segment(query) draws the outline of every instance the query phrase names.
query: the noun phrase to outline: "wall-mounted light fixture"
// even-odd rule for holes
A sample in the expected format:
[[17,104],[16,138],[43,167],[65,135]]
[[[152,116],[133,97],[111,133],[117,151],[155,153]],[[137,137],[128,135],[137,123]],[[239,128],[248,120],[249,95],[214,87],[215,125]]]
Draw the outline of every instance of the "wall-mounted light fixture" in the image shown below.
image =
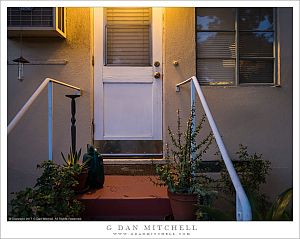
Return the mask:
[[[23,46],[22,31],[22,27],[24,26],[21,26],[20,37],[20,57],[13,60],[13,62],[19,63],[18,64],[18,78],[16,78],[20,81],[23,81],[24,79],[24,65],[25,63],[29,63],[29,61],[25,59],[22,55]],[[19,8],[21,12],[25,11],[30,11],[33,9],[31,8]]]
[[18,63],[18,78],[16,78],[20,81],[23,81],[24,79],[24,65],[25,63],[29,63],[29,61],[24,58],[21,55],[19,58],[12,60],[17,63]]

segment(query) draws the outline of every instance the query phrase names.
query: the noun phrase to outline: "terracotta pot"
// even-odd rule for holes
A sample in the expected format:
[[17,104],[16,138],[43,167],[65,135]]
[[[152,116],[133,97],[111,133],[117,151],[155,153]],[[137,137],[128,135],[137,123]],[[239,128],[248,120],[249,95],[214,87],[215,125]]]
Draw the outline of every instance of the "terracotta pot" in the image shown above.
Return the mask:
[[82,193],[86,188],[86,184],[88,176],[88,171],[84,171],[80,173],[77,177],[77,179],[78,183],[74,189],[75,193]]
[[168,194],[173,214],[175,220],[196,220],[196,214],[195,216],[196,210],[197,196],[193,194],[185,194],[173,193],[168,190]]

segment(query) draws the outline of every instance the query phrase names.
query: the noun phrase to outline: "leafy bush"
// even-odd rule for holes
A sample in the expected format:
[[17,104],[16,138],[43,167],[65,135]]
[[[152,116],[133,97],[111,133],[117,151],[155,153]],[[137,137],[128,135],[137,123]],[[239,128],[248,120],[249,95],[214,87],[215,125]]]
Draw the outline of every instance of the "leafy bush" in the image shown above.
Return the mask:
[[[292,193],[291,189],[278,196],[275,202],[271,203],[265,194],[261,193],[260,186],[266,182],[267,175],[270,173],[271,167],[270,169],[271,163],[267,160],[263,160],[262,155],[257,153],[251,154],[248,153],[248,147],[241,144],[240,143],[238,152],[236,152],[238,160],[234,161],[234,165],[241,182],[249,199],[252,211],[252,216],[253,220],[276,220],[289,218],[289,214],[285,210],[291,198]],[[235,190],[231,181],[230,177],[224,164],[223,165],[221,171],[221,178],[218,186],[226,196],[226,198],[235,208]],[[198,205],[199,210],[198,212],[198,216],[202,216],[203,212],[208,214],[211,220],[234,220],[235,218],[234,214],[226,213],[222,210],[210,206],[202,205]]]
[[[267,202],[266,206],[262,211],[260,198],[248,192],[248,196],[251,207],[252,213],[252,221],[282,221],[293,220],[292,206],[290,211],[286,210],[291,202],[292,198],[293,189],[289,188],[282,193],[277,197],[273,203]],[[227,213],[222,210],[213,207],[209,205],[198,205],[197,218],[199,220],[203,220],[203,215],[205,215],[208,220],[224,221],[228,221],[235,220],[235,216],[230,213]]]
[[276,198],[272,203],[267,200],[265,201],[268,202],[263,204],[264,208],[262,208],[262,204],[260,194],[256,194],[248,192],[247,192],[252,211],[252,216],[253,220],[258,221],[258,220],[271,221],[279,221],[292,220],[292,207],[290,212],[287,211],[287,208],[290,203],[292,199],[292,195],[293,189],[289,188],[279,195]]
[[[241,144],[240,143],[239,148],[240,149],[236,152],[238,159],[233,163],[242,184],[246,191],[250,191],[258,194],[260,190],[260,185],[266,183],[266,176],[270,173],[271,167],[270,169],[271,164],[270,161],[262,159],[262,154],[258,154],[256,153],[252,154],[252,155],[248,153],[248,147]],[[229,175],[224,164],[221,173],[221,182],[224,183],[224,191],[226,194],[228,193],[233,195],[235,191]]]
[[[260,188],[261,185],[266,183],[266,179],[270,172],[271,168],[271,162],[262,158],[262,154],[255,153],[250,155],[248,152],[248,147],[240,144],[239,149],[236,153],[238,159],[234,163],[235,168],[242,184],[245,190],[247,195],[256,201],[256,207],[258,211],[263,214],[267,214],[267,208],[269,208],[271,204],[265,194],[261,193]],[[223,191],[226,195],[230,195],[234,198],[235,191],[229,175],[224,164],[221,173],[221,182],[223,186]]]
[[202,160],[204,155],[207,151],[212,143],[214,138],[211,132],[205,137],[201,139],[199,144],[197,144],[196,140],[207,118],[203,115],[198,126],[194,126],[195,108],[193,107],[184,132],[181,131],[181,120],[179,110],[177,112],[177,129],[176,136],[168,126],[168,130],[172,145],[171,150],[167,144],[167,146],[165,158],[166,164],[156,166],[156,172],[160,183],[155,183],[158,185],[166,185],[169,191],[178,193],[197,194],[205,197],[212,192],[207,187],[211,180],[211,179],[202,174],[196,174],[196,168]]
[[34,188],[27,188],[24,190],[13,194],[15,195],[11,202],[12,209],[9,217],[20,218],[62,218],[70,218],[79,217],[83,209],[81,203],[75,199],[75,194],[72,188],[78,184],[74,176],[77,172],[73,169],[69,167],[63,167],[56,164],[51,161],[45,161],[36,167],[43,169],[43,173],[37,180],[37,182]]

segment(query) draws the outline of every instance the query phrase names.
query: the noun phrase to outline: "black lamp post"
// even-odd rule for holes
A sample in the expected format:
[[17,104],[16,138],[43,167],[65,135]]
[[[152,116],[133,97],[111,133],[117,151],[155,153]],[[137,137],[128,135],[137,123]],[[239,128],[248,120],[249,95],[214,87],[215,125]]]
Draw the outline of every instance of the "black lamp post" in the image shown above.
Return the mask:
[[79,95],[64,95],[67,97],[71,99],[71,112],[72,116],[71,117],[71,124],[72,122],[71,129],[71,144],[72,154],[75,154],[76,148],[76,124],[75,126],[76,120],[75,116],[76,112],[76,104],[75,99],[81,96]]

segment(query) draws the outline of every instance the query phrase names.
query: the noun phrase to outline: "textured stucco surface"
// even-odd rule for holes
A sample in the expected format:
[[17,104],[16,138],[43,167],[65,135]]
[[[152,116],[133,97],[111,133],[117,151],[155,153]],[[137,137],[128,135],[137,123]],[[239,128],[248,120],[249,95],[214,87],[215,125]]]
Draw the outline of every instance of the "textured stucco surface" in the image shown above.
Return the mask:
[[[280,55],[280,76],[282,87],[276,88],[267,86],[231,87],[202,87],[212,113],[218,126],[230,155],[233,159],[240,143],[248,146],[250,154],[256,152],[263,154],[264,158],[272,162],[272,171],[264,188],[271,197],[279,193],[292,184],[293,135],[292,100],[293,87],[292,68],[292,8],[280,8],[278,16],[278,20]],[[184,86],[179,94],[175,92],[175,84],[186,79],[191,76],[196,74],[195,63],[195,13],[193,8],[167,8],[165,12],[165,54],[164,97],[164,126],[176,127],[176,108],[183,110],[182,115],[188,115],[189,99],[189,85]],[[200,103],[196,100],[196,106],[199,116],[203,113]],[[179,64],[176,68],[172,64],[173,60],[178,60]],[[207,127],[203,132],[208,132]]]
[[[178,109],[183,110],[182,117],[186,119],[190,111],[185,111],[182,109],[189,109],[190,101],[190,93],[188,85],[182,87],[180,93],[175,93],[175,85],[180,82],[194,75],[196,66],[195,57],[195,32],[193,28],[195,21],[194,8],[165,8],[164,27],[164,67],[163,90],[164,128],[164,138],[167,138],[166,130],[169,125],[171,129],[177,126],[176,111]],[[173,65],[174,60],[179,62],[178,66]]]
[[[23,56],[29,60],[36,61],[59,60],[65,59],[69,62],[65,65],[26,65],[24,71],[25,79],[22,83],[17,80],[17,65],[8,65],[8,121],[9,123],[12,119],[46,77],[53,78],[82,88],[83,92],[83,96],[77,99],[77,110],[76,115],[77,123],[77,148],[82,148],[85,152],[87,143],[91,142],[91,123],[90,90],[92,77],[91,72],[91,46],[92,42],[91,37],[90,12],[90,8],[67,8],[67,39],[51,38],[23,38]],[[27,186],[32,186],[39,171],[36,169],[36,165],[42,161],[48,159],[47,130],[47,89],[45,89],[16,127],[8,137],[8,192],[19,190]],[[70,107],[70,99],[65,97],[65,94],[69,94],[75,92],[58,85],[54,85],[54,142],[53,146],[54,152],[53,158],[55,162],[61,162],[62,158],[60,152],[68,153],[71,142],[70,135],[71,116]],[[8,39],[8,62],[20,56],[19,39]]]
[[[278,88],[270,87],[202,87],[230,155],[234,156],[240,143],[248,145],[250,152],[262,153],[264,157],[272,162],[272,171],[265,189],[272,196],[278,193],[292,184],[292,89],[293,85],[292,72],[292,9],[284,8],[279,10],[279,39],[281,59],[280,72],[282,87]],[[91,142],[91,122],[93,111],[92,88],[93,70],[91,63],[93,47],[92,11],[87,8],[67,8],[67,39],[47,38],[32,38],[24,39],[23,56],[29,60],[40,60],[63,59],[69,60],[67,65],[26,65],[25,70],[25,80],[21,84],[17,79],[17,66],[8,64],[8,121],[10,121],[43,80],[47,76],[81,87],[83,91],[83,96],[77,100],[77,146],[85,151],[86,144]],[[166,131],[167,127],[176,128],[176,112],[178,108],[182,110],[183,126],[189,113],[190,95],[188,85],[182,88],[180,93],[175,93],[175,84],[195,75],[196,69],[195,40],[195,17],[194,8],[166,8],[164,19],[164,40],[163,65],[164,69],[163,84],[163,117],[164,139],[166,144],[168,138]],[[33,184],[37,175],[36,164],[47,158],[48,153],[47,142],[47,91],[45,90],[24,117],[21,122],[8,137],[8,192],[16,191]],[[55,86],[54,95],[54,161],[61,162],[60,152],[68,152],[70,144],[70,100],[63,95],[73,92],[69,90],[65,91],[61,86]],[[8,39],[8,61],[19,57],[19,39]],[[198,114],[202,115],[202,108],[196,100]],[[179,62],[178,67],[173,65],[174,60]]]

